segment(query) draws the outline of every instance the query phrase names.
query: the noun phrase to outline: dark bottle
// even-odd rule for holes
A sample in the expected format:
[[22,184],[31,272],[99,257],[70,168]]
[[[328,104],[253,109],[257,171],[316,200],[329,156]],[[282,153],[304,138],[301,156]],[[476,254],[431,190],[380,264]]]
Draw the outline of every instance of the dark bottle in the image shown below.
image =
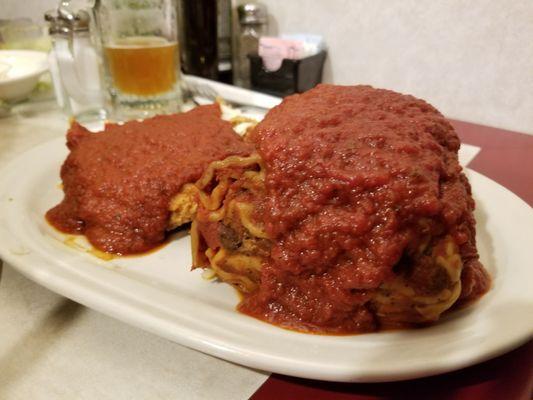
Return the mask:
[[217,0],[217,24],[218,46],[218,80],[222,82],[231,84],[233,81],[232,54],[232,31],[231,8],[231,0]]
[[211,79],[217,79],[218,75],[217,22],[217,0],[180,0],[180,15],[183,37],[181,47],[182,48],[181,55],[182,67],[185,73],[199,76]]

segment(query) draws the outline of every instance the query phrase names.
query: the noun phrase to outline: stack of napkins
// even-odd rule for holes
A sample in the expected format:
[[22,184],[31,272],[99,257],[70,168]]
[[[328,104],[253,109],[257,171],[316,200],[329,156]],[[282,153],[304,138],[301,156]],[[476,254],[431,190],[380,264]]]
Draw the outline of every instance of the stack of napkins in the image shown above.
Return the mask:
[[325,49],[325,45],[322,36],[309,34],[292,34],[288,35],[281,35],[281,37],[261,37],[259,41],[259,47],[258,52],[263,61],[264,68],[268,71],[275,71],[279,69],[284,59],[296,60],[308,57],[316,54]]

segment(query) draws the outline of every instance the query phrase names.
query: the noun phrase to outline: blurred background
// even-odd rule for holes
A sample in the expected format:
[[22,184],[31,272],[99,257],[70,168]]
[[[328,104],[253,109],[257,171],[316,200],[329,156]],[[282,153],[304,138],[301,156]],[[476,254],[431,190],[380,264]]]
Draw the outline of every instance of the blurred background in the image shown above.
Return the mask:
[[[533,134],[533,9],[533,3],[529,0],[498,1],[490,0],[467,1],[463,0],[430,1],[346,0],[262,0],[268,11],[268,33],[273,36],[284,33],[310,33],[322,35],[329,52],[324,66],[323,81],[339,84],[367,84],[412,94],[427,100],[449,117]],[[2,19],[28,18],[43,24],[43,12],[57,7],[57,0],[2,0]],[[237,6],[238,1],[233,0],[233,7]]]

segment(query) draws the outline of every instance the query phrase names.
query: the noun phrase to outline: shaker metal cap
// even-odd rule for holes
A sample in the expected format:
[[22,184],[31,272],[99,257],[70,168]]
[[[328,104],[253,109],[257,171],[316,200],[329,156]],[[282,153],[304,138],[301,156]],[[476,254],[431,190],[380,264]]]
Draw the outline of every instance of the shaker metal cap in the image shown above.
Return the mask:
[[267,22],[267,13],[266,8],[263,4],[259,3],[245,3],[238,6],[237,10],[239,18],[239,22],[242,24],[262,24]]
[[60,8],[57,10],[50,10],[45,13],[44,18],[49,24],[49,34],[55,34],[59,33],[64,34],[68,34],[72,32],[84,32],[89,30],[90,18],[89,14],[85,11],[81,10],[76,13]]

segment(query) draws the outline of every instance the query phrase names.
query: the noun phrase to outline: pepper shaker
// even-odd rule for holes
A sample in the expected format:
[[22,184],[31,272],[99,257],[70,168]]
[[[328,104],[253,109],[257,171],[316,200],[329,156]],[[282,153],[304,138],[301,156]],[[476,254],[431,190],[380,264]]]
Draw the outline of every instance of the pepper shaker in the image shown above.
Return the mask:
[[239,29],[236,44],[235,70],[234,83],[238,86],[250,88],[250,62],[248,58],[248,54],[257,52],[258,48],[259,38],[267,34],[267,14],[266,7],[259,3],[247,3],[239,5],[237,9],[239,23]]

